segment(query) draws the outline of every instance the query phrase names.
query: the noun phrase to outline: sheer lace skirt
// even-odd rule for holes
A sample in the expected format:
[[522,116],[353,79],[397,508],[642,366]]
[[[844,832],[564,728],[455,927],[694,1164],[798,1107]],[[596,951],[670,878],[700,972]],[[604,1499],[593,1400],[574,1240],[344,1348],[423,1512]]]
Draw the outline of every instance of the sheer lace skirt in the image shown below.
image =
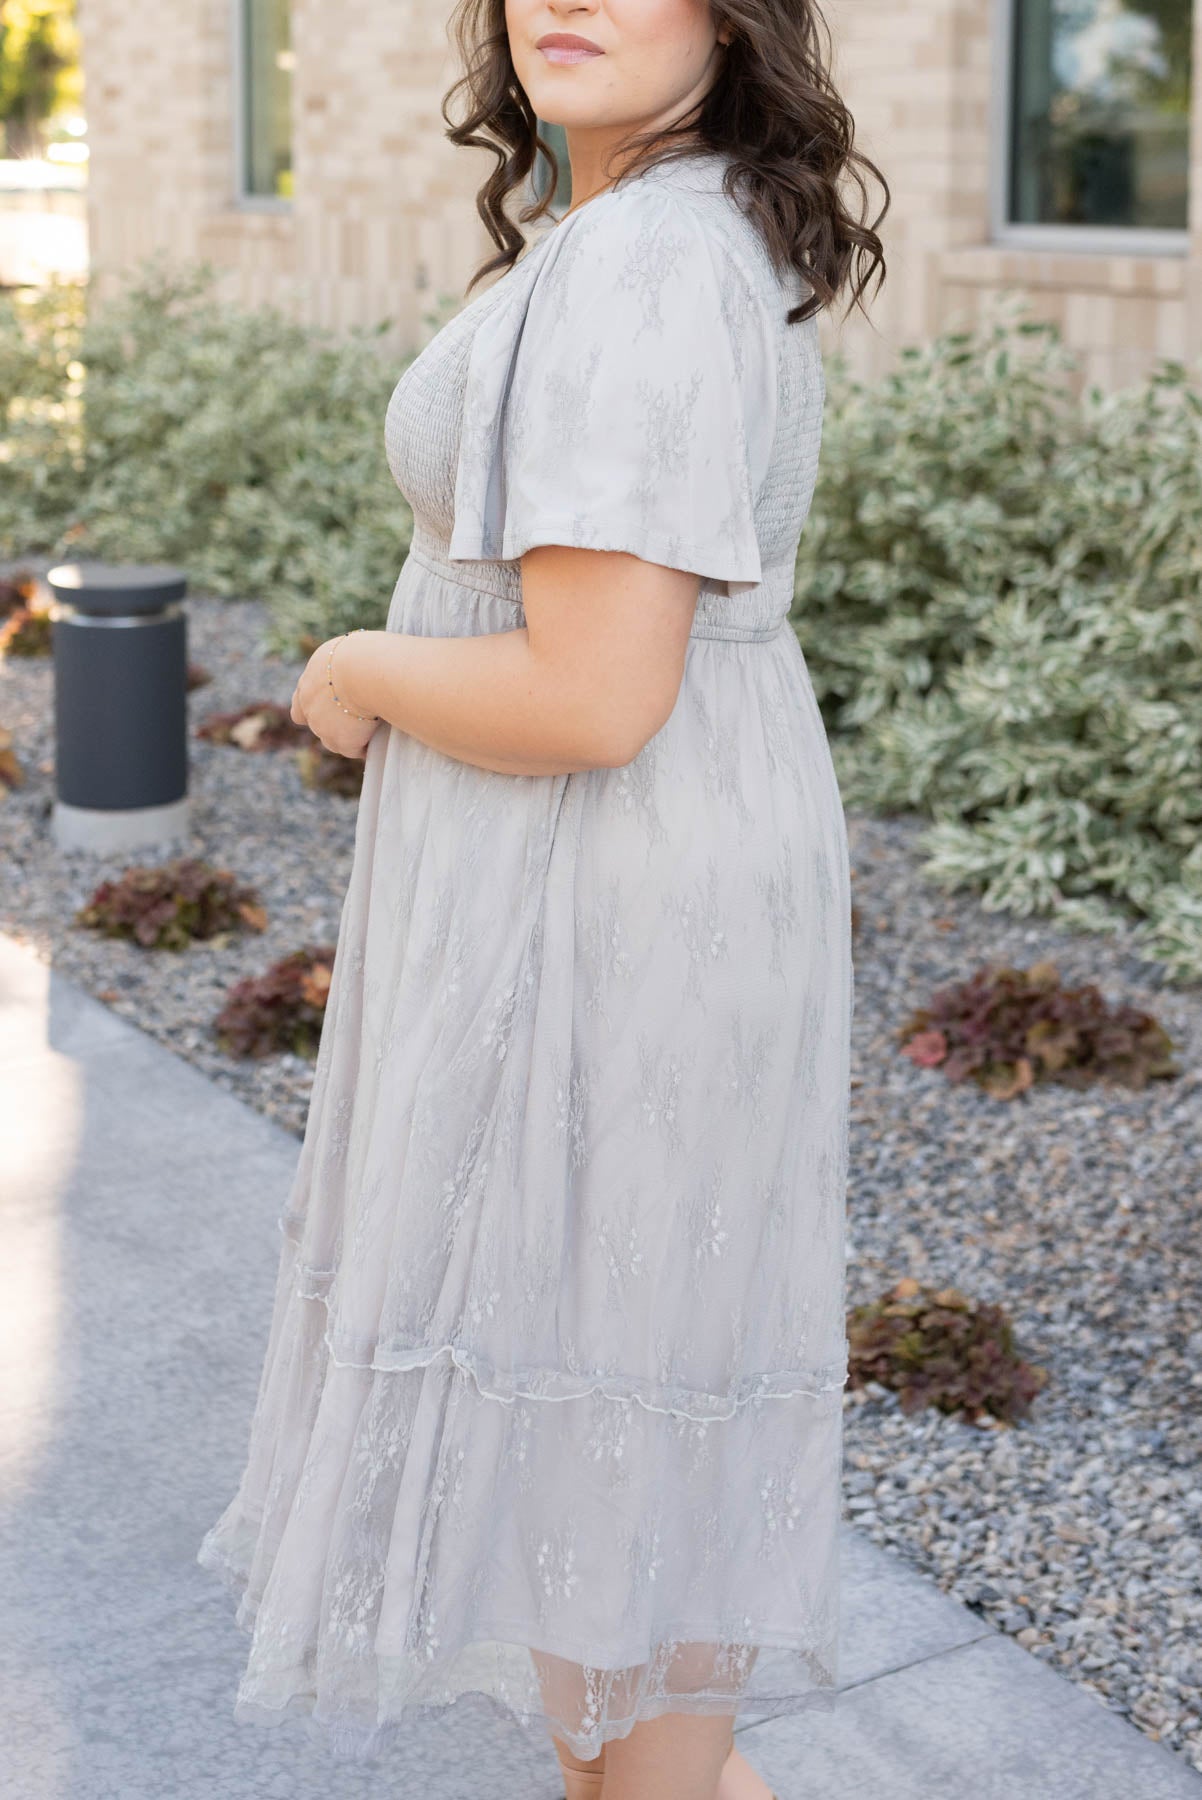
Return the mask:
[[445,1349],[405,1371],[338,1363],[329,1350],[326,1303],[301,1291],[294,1240],[284,1236],[270,1336],[244,1474],[235,1497],[202,1541],[197,1560],[223,1577],[238,1599],[236,1618],[252,1639],[233,1713],[243,1722],[270,1723],[298,1711],[335,1754],[370,1759],[415,1719],[477,1693],[543,1739],[551,1730],[584,1759],[661,1711],[766,1715],[832,1703],[836,1684],[841,1393],[838,1388],[748,1398],[726,1419],[698,1419],[596,1391],[564,1398],[493,1396]]

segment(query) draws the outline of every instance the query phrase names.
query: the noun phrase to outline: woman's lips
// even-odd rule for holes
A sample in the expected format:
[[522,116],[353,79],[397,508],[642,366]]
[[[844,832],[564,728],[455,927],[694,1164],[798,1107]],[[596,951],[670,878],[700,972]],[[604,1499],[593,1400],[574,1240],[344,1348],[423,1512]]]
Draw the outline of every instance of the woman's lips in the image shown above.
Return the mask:
[[558,64],[574,64],[589,60],[603,54],[601,50],[587,47],[583,45],[552,42],[538,46],[547,61]]

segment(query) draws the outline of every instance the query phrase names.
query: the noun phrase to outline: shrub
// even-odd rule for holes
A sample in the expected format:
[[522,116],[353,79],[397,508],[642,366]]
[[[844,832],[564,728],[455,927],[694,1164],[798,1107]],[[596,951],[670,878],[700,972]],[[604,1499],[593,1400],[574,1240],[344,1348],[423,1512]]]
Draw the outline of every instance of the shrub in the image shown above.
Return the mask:
[[271,612],[271,649],[290,655],[305,631],[321,640],[355,624],[381,625],[411,537],[412,517],[389,472],[383,448],[383,414],[403,363],[380,346],[380,330],[354,329],[338,336],[298,323],[272,308],[239,310],[216,298],[216,270],[206,262],[175,269],[160,255],[143,260],[118,293],[82,313],[80,296],[63,283],[32,304],[7,299],[0,307],[0,456],[8,465],[0,516],[0,554],[48,553],[180,564],[194,584],[217,595],[263,597]]
[[226,1003],[214,1021],[214,1031],[223,1050],[237,1057],[262,1057],[284,1049],[312,1059],[317,1053],[328,995],[336,946],[311,944],[277,961],[262,976],[243,979],[232,988]]
[[1011,1424],[1026,1415],[1034,1396],[1047,1383],[1048,1370],[1023,1360],[1015,1350],[1013,1328],[1000,1305],[974,1302],[954,1287],[937,1289],[906,1278],[880,1298],[848,1313],[849,1386],[860,1389],[873,1381],[898,1392],[902,1411],[908,1414],[930,1405],[947,1414],[961,1412],[968,1423],[975,1423],[984,1413]]
[[1119,394],[1071,391],[1073,363],[1055,328],[1004,307],[972,332],[952,332],[903,354],[895,374],[871,386],[849,379],[842,358],[833,358],[819,483],[800,549],[793,619],[829,729],[847,802],[883,811],[919,810],[933,821],[921,839],[927,873],[946,887],[974,887],[988,910],[1053,913],[1067,925],[1107,931],[1130,921],[1139,947],[1178,980],[1202,979],[1202,606],[1202,394],[1197,373],[1166,359],[1148,382]]
[[906,1054],[923,1067],[938,1067],[954,1083],[970,1078],[998,1098],[1011,1099],[1038,1080],[1053,1080],[1078,1089],[1101,1079],[1142,1089],[1150,1078],[1179,1074],[1172,1060],[1173,1041],[1151,1015],[1128,1004],[1109,1005],[1095,984],[1062,988],[1055,966],[1040,962],[1027,969],[978,970],[969,980],[938,990],[927,1007],[915,1011],[898,1032]]
[[290,708],[275,702],[260,700],[231,712],[210,714],[196,729],[196,737],[216,743],[232,745],[242,750],[258,752],[297,745],[312,735],[307,726],[298,725],[292,720]]
[[82,394],[84,370],[79,355],[86,310],[86,287],[66,280],[0,294],[0,480],[0,555],[10,559],[41,549],[67,550],[64,533],[71,520],[82,463]]
[[267,916],[254,889],[238,883],[228,870],[216,869],[199,859],[184,857],[159,866],[130,866],[118,880],[100,882],[88,903],[77,911],[74,922],[110,936],[127,938],[145,948],[183,949],[194,940],[220,940],[234,930],[263,930]]

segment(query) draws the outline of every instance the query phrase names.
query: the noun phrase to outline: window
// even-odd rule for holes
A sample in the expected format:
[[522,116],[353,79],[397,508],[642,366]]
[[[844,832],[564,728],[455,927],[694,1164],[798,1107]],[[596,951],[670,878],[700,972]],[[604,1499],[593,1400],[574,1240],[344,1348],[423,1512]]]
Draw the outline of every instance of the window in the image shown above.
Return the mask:
[[1152,233],[1187,230],[1192,0],[1013,0],[1010,27],[1010,151],[1003,219],[1010,226],[1073,228]]
[[290,199],[293,191],[291,111],[293,58],[290,27],[290,0],[240,0],[240,185],[244,197]]

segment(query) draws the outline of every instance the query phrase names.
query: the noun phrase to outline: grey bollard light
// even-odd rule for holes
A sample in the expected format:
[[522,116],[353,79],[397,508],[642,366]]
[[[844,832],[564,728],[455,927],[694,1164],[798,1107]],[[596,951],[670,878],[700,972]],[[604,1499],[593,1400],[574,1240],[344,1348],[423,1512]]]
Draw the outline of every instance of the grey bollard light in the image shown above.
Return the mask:
[[121,565],[82,561],[54,566],[44,577],[57,602],[53,623],[56,751],[56,796],[52,832],[59,847],[105,853],[165,845],[188,831],[186,577],[168,565]]

